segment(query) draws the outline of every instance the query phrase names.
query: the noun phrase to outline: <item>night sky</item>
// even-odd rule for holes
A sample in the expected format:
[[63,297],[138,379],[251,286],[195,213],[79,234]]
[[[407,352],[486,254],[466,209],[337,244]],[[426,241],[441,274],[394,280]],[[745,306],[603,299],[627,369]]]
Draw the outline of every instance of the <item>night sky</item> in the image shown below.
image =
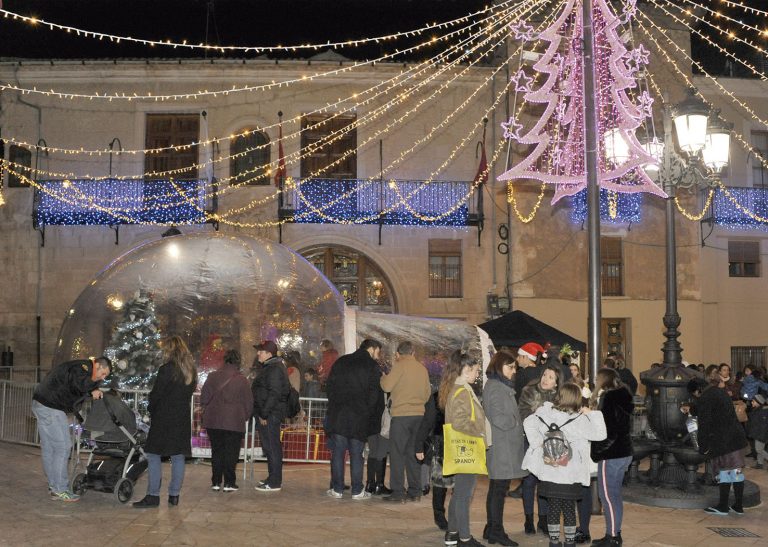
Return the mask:
[[[308,42],[319,43],[373,36],[422,27],[428,22],[447,21],[481,9],[487,1],[471,0],[267,0],[77,0],[0,0],[4,8],[11,11],[85,29],[149,39],[170,39],[228,45],[271,45]],[[150,47],[128,43],[116,44],[71,35],[0,18],[0,57],[41,58],[83,58],[204,57],[203,51]],[[340,53],[354,59],[370,59],[378,57],[396,47],[401,49],[424,40],[423,36],[384,44],[342,49]],[[750,15],[722,0],[695,0],[700,4],[761,29],[768,29],[768,17],[755,14]],[[694,57],[702,61],[709,72],[717,75],[725,72],[725,56],[694,34],[693,39]],[[698,28],[724,47],[754,65],[757,61],[757,52],[701,23]],[[724,18],[702,12],[703,17],[767,49],[768,35],[745,30]],[[302,51],[294,53],[269,53],[272,58],[300,58],[317,52]],[[768,11],[767,0],[738,0],[742,4]],[[411,60],[433,56],[436,52],[434,47],[419,51]],[[749,73],[737,64],[734,75],[745,76]],[[233,57],[256,57],[256,53],[234,53]],[[690,7],[688,0],[680,0],[675,4]],[[208,52],[207,57],[221,57],[222,53]]]

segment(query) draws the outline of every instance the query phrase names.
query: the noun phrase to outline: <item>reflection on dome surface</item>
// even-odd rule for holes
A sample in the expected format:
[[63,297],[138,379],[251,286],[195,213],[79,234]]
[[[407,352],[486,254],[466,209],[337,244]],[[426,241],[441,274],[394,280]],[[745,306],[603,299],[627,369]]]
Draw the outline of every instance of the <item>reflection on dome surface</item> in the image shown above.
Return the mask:
[[162,361],[157,341],[164,336],[178,333],[187,343],[201,371],[200,385],[206,373],[222,364],[225,350],[235,349],[241,352],[245,370],[255,356],[254,344],[262,340],[275,340],[281,351],[297,351],[305,365],[314,365],[320,341],[327,338],[342,348],[344,302],[332,284],[306,260],[285,246],[253,237],[206,233],[175,236],[142,244],[113,261],[83,291],[67,314],[57,344],[53,364],[72,359],[105,354],[114,359],[113,373],[120,387],[148,387],[153,373]]

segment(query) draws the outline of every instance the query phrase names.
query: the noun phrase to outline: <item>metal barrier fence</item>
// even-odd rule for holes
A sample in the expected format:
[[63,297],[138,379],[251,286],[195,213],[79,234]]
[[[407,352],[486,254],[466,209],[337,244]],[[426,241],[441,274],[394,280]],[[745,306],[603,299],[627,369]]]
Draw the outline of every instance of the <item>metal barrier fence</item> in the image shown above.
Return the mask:
[[[330,462],[330,452],[327,448],[323,426],[327,410],[327,398],[300,398],[302,410],[299,416],[290,420],[285,420],[281,428],[281,438],[283,445],[284,462]],[[31,402],[36,383],[0,380],[0,440],[33,445],[39,445],[36,421],[31,411]],[[192,456],[198,458],[211,458],[211,448],[207,433],[202,426],[202,408],[199,402],[199,394],[194,394],[190,410],[190,418],[192,426]],[[254,420],[250,420],[246,425],[246,432],[240,458],[246,463],[265,459]],[[121,398],[140,416],[147,416],[148,390],[121,390]],[[77,445],[78,450],[88,449],[88,440]],[[73,436],[81,429],[77,423],[73,422]],[[88,405],[84,405],[83,414],[87,413]]]
[[0,380],[9,380],[19,382],[27,382],[34,383],[38,381],[40,370],[36,367],[3,366],[0,366]]
[[0,380],[0,440],[32,445],[39,444],[36,421],[31,411],[32,397],[36,384],[29,382],[17,382],[5,380]]

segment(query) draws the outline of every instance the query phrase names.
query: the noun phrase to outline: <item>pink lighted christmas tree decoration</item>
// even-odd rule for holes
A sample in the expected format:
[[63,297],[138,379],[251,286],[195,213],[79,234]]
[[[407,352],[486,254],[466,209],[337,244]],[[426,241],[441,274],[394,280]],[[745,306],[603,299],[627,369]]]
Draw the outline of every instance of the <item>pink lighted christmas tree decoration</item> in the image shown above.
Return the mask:
[[[581,1],[568,0],[557,20],[537,37],[549,44],[545,52],[532,68],[546,78],[539,87],[532,89],[530,79],[519,73],[512,77],[514,87],[522,93],[527,103],[545,105],[544,112],[527,133],[515,117],[502,124],[505,138],[533,146],[527,157],[500,176],[499,180],[531,179],[556,185],[553,204],[586,188],[584,145],[583,61],[581,49],[583,26]],[[646,92],[638,93],[635,76],[648,62],[648,52],[642,45],[628,52],[616,29],[631,19],[635,12],[635,2],[628,2],[620,20],[606,0],[594,0],[593,15],[599,154],[599,181],[601,188],[614,192],[629,193],[646,192],[661,196],[667,196],[646,174],[642,166],[659,163],[645,151],[634,133],[652,113],[652,97]],[[517,26],[513,32],[518,39],[532,39]],[[622,150],[622,157],[617,156],[615,150]]]

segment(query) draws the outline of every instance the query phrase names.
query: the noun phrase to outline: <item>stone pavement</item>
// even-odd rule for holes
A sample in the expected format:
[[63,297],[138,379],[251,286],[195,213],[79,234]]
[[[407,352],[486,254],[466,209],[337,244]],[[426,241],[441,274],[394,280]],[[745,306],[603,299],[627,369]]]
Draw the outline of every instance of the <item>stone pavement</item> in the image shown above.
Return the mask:
[[[329,466],[318,464],[285,465],[283,490],[278,493],[255,492],[252,481],[240,481],[240,492],[226,494],[209,491],[210,467],[204,464],[188,464],[180,507],[169,508],[163,495],[159,509],[138,510],[119,504],[112,494],[88,491],[80,502],[67,504],[49,501],[37,448],[0,442],[0,459],[4,464],[0,477],[0,546],[59,545],[150,545],[357,546],[380,545],[415,546],[440,546],[444,535],[433,524],[429,496],[416,503],[390,505],[378,500],[352,501],[347,492],[341,501],[324,496],[329,480]],[[739,546],[768,544],[768,523],[766,505],[747,510],[745,516],[711,517],[701,511],[650,508],[626,503],[623,535],[626,546]],[[505,518],[510,535],[522,545],[548,546],[545,536],[525,536],[522,532],[522,500],[508,499]],[[472,507],[472,532],[480,536],[485,520],[486,480],[480,479]],[[742,527],[762,537],[758,538],[723,538],[706,527]],[[748,469],[747,476],[761,486],[765,497],[768,493],[768,471]],[[603,536],[603,516],[592,518],[592,536]],[[134,499],[141,499],[146,487],[146,475],[138,483]],[[256,464],[256,479],[265,476],[265,464]]]

